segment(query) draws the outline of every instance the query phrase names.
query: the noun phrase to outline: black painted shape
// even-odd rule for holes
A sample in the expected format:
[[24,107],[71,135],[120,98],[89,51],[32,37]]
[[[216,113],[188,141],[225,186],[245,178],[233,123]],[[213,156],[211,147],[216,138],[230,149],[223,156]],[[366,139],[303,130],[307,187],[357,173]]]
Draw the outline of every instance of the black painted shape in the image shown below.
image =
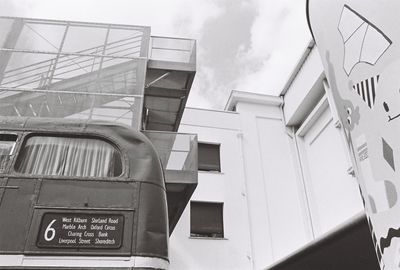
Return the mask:
[[400,238],[400,228],[396,229],[390,228],[386,237],[382,237],[380,240],[380,245],[382,252],[383,254],[385,249],[385,248],[389,247],[393,238]]
[[389,116],[389,118],[388,122],[389,122],[396,119],[400,117],[400,114],[397,115],[393,117]]
[[387,142],[382,138],[383,156],[386,161],[391,167],[395,172],[395,166],[394,159],[393,150]]
[[388,104],[385,102],[383,102],[383,106],[385,111],[388,112],[389,112],[390,109],[389,108]]
[[357,93],[368,106],[369,108],[373,109],[373,107],[375,103],[375,86],[378,82],[379,75],[367,79],[359,82],[352,86],[353,90],[357,92]]

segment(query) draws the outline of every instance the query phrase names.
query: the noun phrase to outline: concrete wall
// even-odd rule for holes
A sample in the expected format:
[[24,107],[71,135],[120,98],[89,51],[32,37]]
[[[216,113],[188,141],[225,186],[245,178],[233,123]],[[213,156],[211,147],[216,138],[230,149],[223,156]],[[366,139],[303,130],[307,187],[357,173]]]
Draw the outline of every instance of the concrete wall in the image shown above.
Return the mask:
[[341,126],[335,123],[329,103],[327,99],[323,98],[314,108],[313,112],[305,119],[303,124],[296,131],[295,136],[302,173],[300,180],[304,183],[310,222],[309,227],[311,231],[311,237],[314,239],[320,237],[363,210],[362,202],[357,183],[356,178],[348,174],[351,167],[346,146],[343,141]]
[[283,258],[359,213],[363,209],[356,179],[349,174],[351,167],[348,149],[345,140],[344,132],[324,88],[324,76],[318,54],[315,48],[311,48],[309,54],[304,57],[282,97],[275,97],[237,91],[233,91],[226,106],[229,112],[186,108],[179,132],[197,133],[199,142],[221,143],[221,173],[199,172],[199,185],[191,200],[218,202],[224,202],[224,219],[225,239],[219,240],[190,238],[190,209],[186,209],[171,238],[170,247],[171,269],[262,269]]
[[339,121],[332,101],[324,86],[325,77],[317,48],[313,47],[305,60],[296,76],[284,94],[284,112],[287,127],[291,127],[293,132],[291,140],[297,151],[297,168],[301,171],[298,179],[303,185],[303,201],[306,207],[305,215],[308,219],[308,237],[314,239],[328,232],[363,210],[362,202],[356,178],[349,174],[352,170],[349,154],[342,125]]
[[305,209],[302,202],[301,191],[298,186],[295,158],[290,140],[290,135],[286,131],[280,106],[282,99],[275,97],[265,97],[262,103],[251,102],[251,95],[242,101],[238,100],[236,104],[236,112],[211,111],[198,109],[186,109],[179,132],[197,133],[199,142],[221,143],[221,173],[211,172],[199,172],[199,184],[191,201],[224,202],[224,221],[225,239],[221,240],[190,238],[190,210],[188,206],[172,235],[170,244],[171,260],[171,269],[261,269],[292,252],[308,241],[307,225],[303,213]]
[[198,142],[216,143],[220,145],[221,172],[199,172],[198,186],[191,199],[192,201],[223,202],[224,234],[224,239],[202,238],[190,238],[190,206],[186,208],[170,240],[170,258],[171,264],[170,269],[252,269],[251,255],[250,232],[248,216],[248,209],[245,188],[245,179],[241,141],[241,131],[238,114],[230,112],[211,111],[186,108],[179,132],[198,133]]
[[281,103],[271,97],[270,104],[258,105],[255,99],[254,103],[237,101],[236,109],[240,115],[243,132],[243,141],[246,165],[248,194],[250,218],[253,240],[253,253],[255,269],[260,269],[281,258],[303,245],[307,240],[305,223],[302,213],[302,204],[295,169],[295,160],[291,149],[290,138],[286,131],[280,107]]

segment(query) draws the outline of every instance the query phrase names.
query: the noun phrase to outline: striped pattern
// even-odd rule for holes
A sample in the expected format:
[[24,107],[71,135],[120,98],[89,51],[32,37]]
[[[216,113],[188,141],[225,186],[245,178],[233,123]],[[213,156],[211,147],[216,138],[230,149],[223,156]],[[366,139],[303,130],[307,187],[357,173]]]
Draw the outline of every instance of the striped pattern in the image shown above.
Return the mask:
[[379,81],[379,75],[378,75],[365,80],[360,82],[354,85],[353,86],[353,90],[357,92],[357,93],[370,108],[373,109],[375,103],[376,89],[377,85]]
[[359,161],[362,161],[368,158],[368,150],[367,143],[365,143],[363,144],[357,148],[359,156]]

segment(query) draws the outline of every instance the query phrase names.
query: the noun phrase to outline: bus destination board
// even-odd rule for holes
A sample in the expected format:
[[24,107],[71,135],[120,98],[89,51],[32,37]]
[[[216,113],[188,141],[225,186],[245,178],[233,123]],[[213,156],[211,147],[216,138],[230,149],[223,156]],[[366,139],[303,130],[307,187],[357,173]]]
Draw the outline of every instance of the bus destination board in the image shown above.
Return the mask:
[[37,240],[37,246],[40,248],[79,248],[102,249],[117,249],[121,247],[122,243],[124,216],[122,215],[111,214],[71,213],[47,213],[43,215]]

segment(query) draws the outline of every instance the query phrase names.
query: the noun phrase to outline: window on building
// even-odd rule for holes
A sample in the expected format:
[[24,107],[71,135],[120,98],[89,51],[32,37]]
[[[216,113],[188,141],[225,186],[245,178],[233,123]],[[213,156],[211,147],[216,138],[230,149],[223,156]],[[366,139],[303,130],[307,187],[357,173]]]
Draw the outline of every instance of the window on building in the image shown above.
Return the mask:
[[224,238],[223,221],[223,203],[199,202],[193,202],[192,200],[191,204],[190,233],[190,237],[201,237],[220,238]]
[[216,171],[220,172],[221,171],[220,162],[220,145],[216,144],[200,143],[198,143],[198,170],[205,171]]
[[17,135],[13,134],[0,134],[0,173],[4,173],[5,172],[7,168],[7,164],[9,164],[10,159],[13,154],[16,143],[17,137]]
[[108,177],[119,176],[122,172],[122,163],[120,154],[115,147],[102,140],[87,138],[75,138],[44,136],[33,136],[28,138],[23,147],[16,166],[16,170],[21,173],[37,175],[71,176],[82,177]]

